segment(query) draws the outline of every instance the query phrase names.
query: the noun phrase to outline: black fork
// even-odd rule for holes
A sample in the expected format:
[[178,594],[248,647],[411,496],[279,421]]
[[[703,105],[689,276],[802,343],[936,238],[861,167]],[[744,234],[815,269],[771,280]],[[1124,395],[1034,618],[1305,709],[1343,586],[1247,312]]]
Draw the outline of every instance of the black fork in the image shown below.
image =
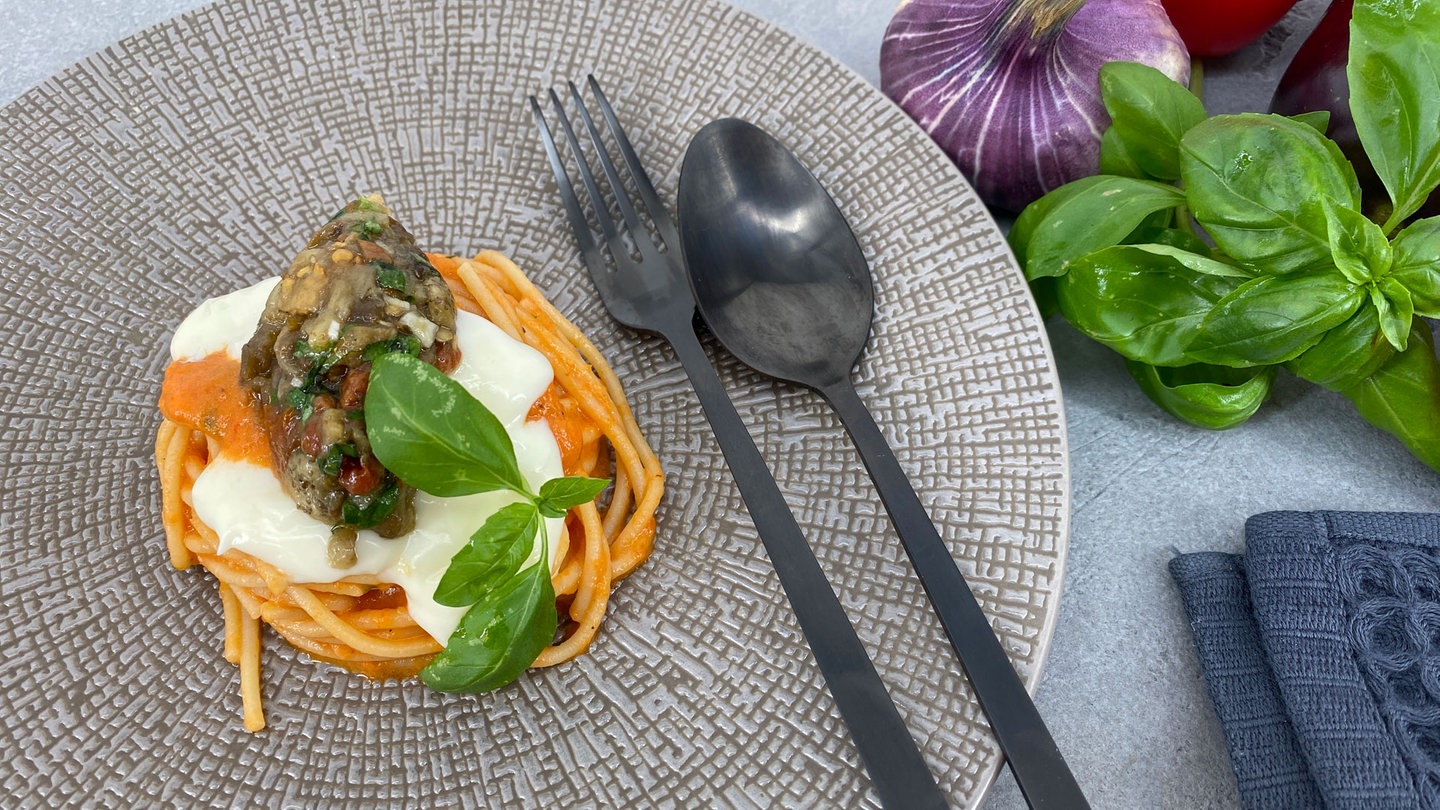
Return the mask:
[[651,237],[631,200],[578,88],[571,82],[570,94],[624,222],[616,223],[558,94],[550,90],[551,107],[575,160],[601,235],[596,238],[537,98],[529,99],[565,209],[587,267],[604,304],[615,319],[632,328],[658,334],[671,345],[691,381],[786,594],[882,804],[889,808],[945,808],[946,800],[907,729],[744,424],[696,336],[695,305],[681,256],[679,238],[671,219],[594,76],[587,82],[664,249]]

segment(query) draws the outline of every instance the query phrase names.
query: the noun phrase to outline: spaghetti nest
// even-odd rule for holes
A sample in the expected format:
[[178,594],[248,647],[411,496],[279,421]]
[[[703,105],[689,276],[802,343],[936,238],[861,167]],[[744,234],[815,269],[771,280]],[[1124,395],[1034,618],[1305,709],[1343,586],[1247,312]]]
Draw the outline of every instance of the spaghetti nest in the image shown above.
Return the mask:
[[[572,508],[566,518],[552,575],[561,625],[558,640],[543,650],[532,666],[548,667],[584,654],[598,633],[614,585],[644,562],[653,547],[656,509],[663,490],[663,471],[635,422],[618,378],[593,344],[542,296],[520,269],[502,254],[486,250],[470,261],[435,255],[429,257],[451,288],[457,306],[486,318],[512,337],[541,352],[554,368],[555,380],[530,414],[545,417],[555,431],[565,474],[614,479],[614,486],[598,500]],[[220,554],[217,534],[196,517],[190,501],[193,483],[220,448],[200,427],[164,418],[157,434],[156,455],[162,490],[162,518],[171,562],[180,570],[198,563],[217,578],[225,619],[224,657],[240,666],[245,728],[256,732],[265,726],[260,696],[260,622],[266,623],[298,650],[374,678],[405,678],[417,674],[442,647],[409,616],[403,590],[368,575],[324,583],[296,583],[272,565],[233,549]]]

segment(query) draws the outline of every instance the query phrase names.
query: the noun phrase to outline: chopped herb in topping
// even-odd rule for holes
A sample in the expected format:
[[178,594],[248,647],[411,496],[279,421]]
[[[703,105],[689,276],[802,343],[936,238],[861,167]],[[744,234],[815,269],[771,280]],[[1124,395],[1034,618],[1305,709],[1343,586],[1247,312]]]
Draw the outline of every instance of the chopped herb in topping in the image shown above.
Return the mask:
[[365,197],[358,197],[353,204],[355,209],[366,211],[381,211],[385,210],[382,206]]
[[312,369],[315,373],[323,373],[331,368],[339,359],[331,349],[318,349],[313,347],[307,338],[301,337],[295,341],[293,353],[296,358],[311,365]]
[[331,445],[321,456],[318,461],[319,468],[328,476],[337,477],[340,473],[341,465],[345,456],[358,458],[359,454],[353,443],[342,442]]
[[364,360],[373,363],[382,356],[395,352],[400,352],[413,356],[419,356],[422,346],[414,336],[407,334],[399,334],[393,339],[382,341],[376,341],[365,348],[362,354]]
[[406,279],[404,274],[400,269],[389,263],[381,261],[375,261],[375,275],[376,281],[381,287],[403,293],[406,289]]
[[341,516],[343,523],[360,529],[372,528],[387,518],[394,509],[399,499],[399,488],[398,481],[392,479],[386,486],[373,496],[347,496],[341,509]]
[[321,471],[326,475],[330,477],[338,477],[340,471],[343,455],[332,446],[330,450],[321,455],[317,463]]
[[315,394],[302,388],[291,389],[285,398],[286,406],[297,411],[301,422],[307,421],[312,414]]
[[373,239],[379,236],[384,232],[384,228],[373,219],[363,219],[351,225],[350,230],[355,233],[366,239]]

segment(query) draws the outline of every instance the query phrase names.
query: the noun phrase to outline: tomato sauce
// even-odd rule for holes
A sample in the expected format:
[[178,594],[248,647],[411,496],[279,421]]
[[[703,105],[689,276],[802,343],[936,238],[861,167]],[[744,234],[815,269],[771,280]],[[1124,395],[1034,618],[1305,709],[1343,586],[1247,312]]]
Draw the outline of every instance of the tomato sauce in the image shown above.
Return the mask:
[[554,436],[561,455],[562,470],[568,475],[577,474],[582,454],[586,428],[591,422],[572,402],[568,409],[562,400],[558,383],[552,382],[532,406],[527,415],[527,421],[544,418]]
[[[587,428],[594,428],[593,421],[580,410],[573,401],[563,397],[563,390],[558,383],[552,382],[532,406],[527,415],[527,420],[545,419],[554,436],[560,451],[563,471],[567,476],[578,473]],[[462,261],[455,257],[434,253],[426,253],[427,257],[455,292],[469,298],[457,273]]]
[[217,441],[225,457],[269,467],[271,463],[269,440],[261,424],[259,412],[249,394],[241,387],[239,362],[222,350],[195,361],[172,362],[166,369],[159,404],[161,411],[168,419],[204,433]]

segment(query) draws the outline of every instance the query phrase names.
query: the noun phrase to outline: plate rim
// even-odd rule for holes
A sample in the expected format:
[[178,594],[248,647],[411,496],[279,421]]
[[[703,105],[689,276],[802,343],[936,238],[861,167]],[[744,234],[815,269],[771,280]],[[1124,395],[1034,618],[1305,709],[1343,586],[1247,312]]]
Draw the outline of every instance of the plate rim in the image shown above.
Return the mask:
[[[1026,682],[1027,691],[1034,697],[1046,670],[1065,593],[1065,578],[1069,565],[1074,504],[1072,462],[1064,397],[1051,339],[1033,295],[1024,295],[1028,333],[1036,339],[1048,373],[1047,386],[1057,413],[1054,432],[1058,457],[1054,474],[1059,494],[1055,515],[1054,586],[1049,592],[1055,604],[1045,615],[1034,643],[1039,647]],[[63,84],[68,80],[82,80],[90,75],[114,75],[106,57],[124,61],[127,54],[145,52],[144,41],[160,32],[222,12],[227,7],[248,9],[258,0],[215,0],[151,24],[67,65],[33,85],[0,108],[0,122],[15,115],[20,108],[59,103],[63,108],[66,97]],[[748,19],[750,23],[783,36],[787,50],[824,63],[827,70],[844,74],[849,85],[863,87],[867,96],[891,108],[893,118],[920,135],[928,154],[925,163],[943,171],[974,195],[973,187],[939,146],[902,109],[859,72],[789,28],[724,0],[665,0],[668,5],[702,4]],[[986,229],[995,235],[1009,273],[1028,290],[1023,273],[992,210],[977,202]],[[1004,757],[992,757],[969,806],[979,806],[990,792],[999,773]],[[623,5],[643,0],[617,0]],[[20,155],[21,164],[32,155]],[[757,88],[757,95],[763,96],[765,91]]]

